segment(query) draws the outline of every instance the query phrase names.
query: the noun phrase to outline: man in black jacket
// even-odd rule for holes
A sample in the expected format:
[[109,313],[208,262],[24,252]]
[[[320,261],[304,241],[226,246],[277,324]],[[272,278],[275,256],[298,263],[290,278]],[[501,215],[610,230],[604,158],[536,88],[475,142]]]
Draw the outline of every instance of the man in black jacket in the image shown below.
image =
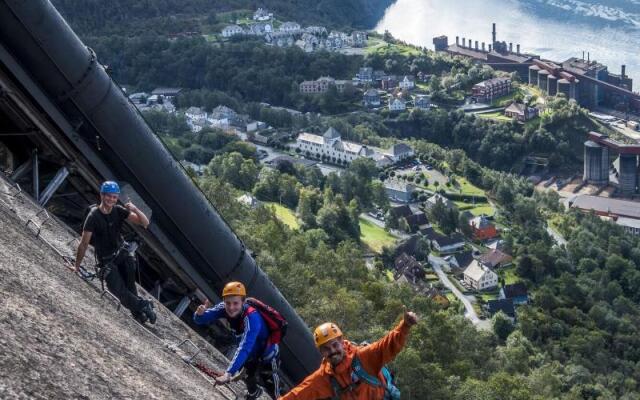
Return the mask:
[[135,279],[137,263],[134,257],[125,248],[121,233],[122,227],[125,221],[147,228],[149,221],[143,212],[130,202],[126,203],[124,207],[117,204],[120,193],[120,189],[117,183],[112,181],[102,183],[100,194],[101,201],[99,205],[92,208],[85,219],[81,240],[77,250],[75,265],[75,270],[78,272],[87,248],[91,244],[94,248],[97,256],[101,277],[107,284],[108,288],[132,314],[137,320],[143,323],[148,321],[153,324],[156,320],[156,316],[153,310],[153,303],[138,296]]

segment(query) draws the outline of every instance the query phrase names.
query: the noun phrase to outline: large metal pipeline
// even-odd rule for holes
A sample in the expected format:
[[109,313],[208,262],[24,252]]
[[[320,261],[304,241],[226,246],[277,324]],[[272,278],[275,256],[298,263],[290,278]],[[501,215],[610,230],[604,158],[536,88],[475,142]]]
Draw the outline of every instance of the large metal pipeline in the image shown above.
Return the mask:
[[0,0],[0,43],[19,63],[75,129],[67,138],[75,143],[90,163],[107,165],[111,175],[103,177],[128,182],[154,213],[150,232],[159,242],[167,244],[167,253],[172,254],[193,282],[210,298],[217,298],[221,285],[230,280],[239,280],[246,284],[251,295],[259,298],[279,309],[289,321],[289,331],[281,348],[283,365],[286,374],[294,381],[299,381],[318,366],[320,358],[307,327],[245,249],[242,243],[193,183],[181,167],[147,125],[120,89],[110,78],[91,50],[84,45],[48,0]]

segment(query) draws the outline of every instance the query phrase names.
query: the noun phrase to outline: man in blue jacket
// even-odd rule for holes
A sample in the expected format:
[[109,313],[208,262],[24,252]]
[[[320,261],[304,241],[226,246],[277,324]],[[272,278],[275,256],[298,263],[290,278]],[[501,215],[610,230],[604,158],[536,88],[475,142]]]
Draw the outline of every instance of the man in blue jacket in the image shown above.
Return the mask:
[[206,325],[223,318],[228,321],[232,331],[239,339],[239,345],[232,360],[225,373],[216,379],[217,384],[225,384],[244,367],[246,372],[245,382],[248,392],[245,398],[249,400],[257,399],[262,393],[262,389],[258,385],[258,375],[267,373],[273,377],[273,382],[266,381],[270,395],[279,397],[279,381],[277,372],[278,366],[278,344],[267,345],[270,333],[268,326],[260,312],[246,302],[246,290],[243,284],[239,282],[229,282],[223,289],[223,301],[211,308],[208,301],[198,307],[193,318],[194,322],[199,325]]

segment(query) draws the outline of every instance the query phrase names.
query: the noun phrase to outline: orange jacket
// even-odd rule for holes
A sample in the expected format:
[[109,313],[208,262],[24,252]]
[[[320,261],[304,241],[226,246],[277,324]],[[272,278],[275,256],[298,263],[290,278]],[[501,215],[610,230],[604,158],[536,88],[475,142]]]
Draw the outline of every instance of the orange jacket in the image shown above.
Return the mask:
[[[393,360],[405,345],[409,330],[409,326],[402,322],[380,340],[367,346],[359,347],[346,340],[344,341],[345,351],[345,358],[334,369],[327,360],[323,360],[318,370],[309,375],[304,381],[278,400],[302,400],[331,399],[334,395],[330,377],[334,375],[342,388],[346,387],[352,383],[351,375],[352,371],[351,365],[353,357],[357,354],[365,371],[373,376],[377,376],[380,382],[384,382],[381,370],[383,366]],[[340,400],[382,400],[384,396],[384,387],[375,387],[364,382],[360,382],[353,391],[342,393]]]

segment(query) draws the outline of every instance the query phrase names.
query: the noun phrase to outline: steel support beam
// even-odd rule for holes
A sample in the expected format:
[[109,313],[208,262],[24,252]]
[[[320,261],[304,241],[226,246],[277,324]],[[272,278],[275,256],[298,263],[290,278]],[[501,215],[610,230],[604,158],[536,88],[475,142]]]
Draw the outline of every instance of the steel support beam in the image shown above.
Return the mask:
[[39,171],[38,156],[38,152],[35,148],[32,153],[32,174],[33,196],[34,199],[39,199]]
[[191,302],[191,299],[189,295],[185,295],[182,299],[174,311],[175,315],[180,318],[181,316],[186,310]]
[[58,188],[62,185],[69,174],[69,170],[65,167],[61,167],[58,171],[53,179],[47,186],[40,197],[38,199],[39,204],[44,207],[51,198]]
[[17,168],[14,171],[11,175],[10,178],[14,182],[20,179],[30,171],[33,165],[32,159],[30,157],[27,161],[22,164]]

